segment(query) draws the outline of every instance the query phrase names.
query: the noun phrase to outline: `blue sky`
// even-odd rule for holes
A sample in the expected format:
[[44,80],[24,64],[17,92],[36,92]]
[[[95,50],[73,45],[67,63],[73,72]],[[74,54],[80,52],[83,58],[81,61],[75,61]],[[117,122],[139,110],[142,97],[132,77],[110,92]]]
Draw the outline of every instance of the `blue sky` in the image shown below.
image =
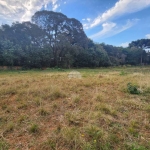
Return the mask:
[[84,30],[88,37],[92,39],[94,42],[110,44],[118,46],[126,46],[132,41],[139,39],[148,38],[150,39],[150,0],[0,0],[0,24],[6,24],[4,23],[10,24],[16,21],[22,22],[23,21],[28,21],[35,12],[43,9],[48,10],[52,10],[57,12],[61,12],[70,18],[75,18],[79,20],[83,24]]

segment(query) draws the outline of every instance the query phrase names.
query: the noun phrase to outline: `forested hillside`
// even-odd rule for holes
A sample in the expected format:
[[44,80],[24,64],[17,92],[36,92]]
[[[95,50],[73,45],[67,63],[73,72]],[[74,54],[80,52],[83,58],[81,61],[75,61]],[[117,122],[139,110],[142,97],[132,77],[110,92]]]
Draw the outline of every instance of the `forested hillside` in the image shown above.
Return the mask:
[[124,65],[128,64],[133,65],[138,65],[142,63],[146,64],[150,64],[150,58],[149,53],[144,52],[141,46],[150,46],[150,39],[141,40],[135,41],[130,43],[128,48],[116,47],[111,45],[107,45],[103,43],[99,44],[95,44],[92,40],[88,38],[84,32],[82,24],[77,20],[73,18],[71,19],[61,13],[58,13],[50,11],[40,11],[35,13],[32,17],[31,22],[25,22],[21,23],[17,22],[13,23],[11,26],[6,24],[0,26],[0,66],[7,66],[11,67],[16,66],[20,66],[24,68],[31,68],[54,67],[62,67],[66,68],[75,67],[95,67],[117,65]]

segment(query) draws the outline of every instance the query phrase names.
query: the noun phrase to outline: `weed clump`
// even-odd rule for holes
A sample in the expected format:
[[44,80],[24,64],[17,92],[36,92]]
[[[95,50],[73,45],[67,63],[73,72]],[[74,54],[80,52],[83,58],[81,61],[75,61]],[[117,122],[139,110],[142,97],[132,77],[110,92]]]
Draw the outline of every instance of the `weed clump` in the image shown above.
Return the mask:
[[9,148],[8,142],[7,144],[4,140],[0,139],[0,150],[8,150]]
[[4,132],[10,132],[14,130],[14,126],[13,122],[12,122],[8,123],[8,124],[6,128],[6,131]]
[[146,108],[146,110],[150,115],[150,106],[149,104]]
[[41,144],[40,149],[43,150],[43,149],[47,150],[51,149],[49,150],[55,150],[56,148],[56,141],[52,139],[48,139],[48,140]]
[[95,98],[95,100],[100,102],[103,101],[104,98],[103,97],[101,94],[97,94]]
[[138,145],[137,143],[130,145],[126,144],[125,147],[127,150],[148,150],[146,147]]
[[68,120],[69,124],[69,125],[73,125],[77,126],[81,124],[81,121],[80,114],[79,114],[76,112],[71,112],[73,113],[68,112],[67,114],[66,112],[66,119]]
[[51,99],[54,100],[59,98],[63,98],[66,97],[65,93],[63,93],[59,88],[55,88],[53,89],[52,90],[50,96]]
[[22,123],[24,121],[28,118],[26,115],[21,115],[18,120],[18,123]]
[[68,149],[80,149],[81,144],[80,135],[80,130],[79,132],[78,128],[74,128],[76,127],[72,128],[66,128],[62,129],[61,135],[62,141],[63,142],[65,147]]
[[39,111],[39,113],[41,116],[45,116],[49,114],[49,112],[46,112],[48,111],[43,108],[42,107]]
[[123,71],[121,71],[120,73],[120,77],[121,76],[127,75],[127,73]]
[[91,126],[86,128],[85,129],[86,140],[85,138],[86,142],[86,143],[83,148],[85,150],[90,149],[97,150],[106,149],[110,149],[110,147],[107,142],[107,139],[105,139],[105,135],[103,131],[99,128],[95,126]]
[[73,95],[73,99],[74,103],[77,103],[75,104],[79,103],[81,99],[79,95]]

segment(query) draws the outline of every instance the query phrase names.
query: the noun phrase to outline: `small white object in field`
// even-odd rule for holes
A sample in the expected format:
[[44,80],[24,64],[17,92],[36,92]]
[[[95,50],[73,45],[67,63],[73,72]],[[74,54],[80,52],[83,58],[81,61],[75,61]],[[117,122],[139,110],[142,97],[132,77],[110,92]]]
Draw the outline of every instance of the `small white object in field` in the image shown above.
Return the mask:
[[70,78],[76,78],[81,79],[81,77],[82,77],[80,72],[76,71],[72,71],[68,74],[68,78],[72,79]]

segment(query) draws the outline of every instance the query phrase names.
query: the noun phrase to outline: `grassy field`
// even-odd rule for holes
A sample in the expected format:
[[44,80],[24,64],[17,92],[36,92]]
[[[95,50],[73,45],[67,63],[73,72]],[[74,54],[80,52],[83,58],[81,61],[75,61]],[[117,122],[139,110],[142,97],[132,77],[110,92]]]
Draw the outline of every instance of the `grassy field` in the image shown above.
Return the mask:
[[72,150],[150,150],[150,67],[131,67],[127,68],[123,68],[117,68],[81,69],[76,69],[81,73],[82,77],[81,79],[75,78],[69,79],[68,74],[71,70],[52,69],[29,71],[0,71],[0,150]]

